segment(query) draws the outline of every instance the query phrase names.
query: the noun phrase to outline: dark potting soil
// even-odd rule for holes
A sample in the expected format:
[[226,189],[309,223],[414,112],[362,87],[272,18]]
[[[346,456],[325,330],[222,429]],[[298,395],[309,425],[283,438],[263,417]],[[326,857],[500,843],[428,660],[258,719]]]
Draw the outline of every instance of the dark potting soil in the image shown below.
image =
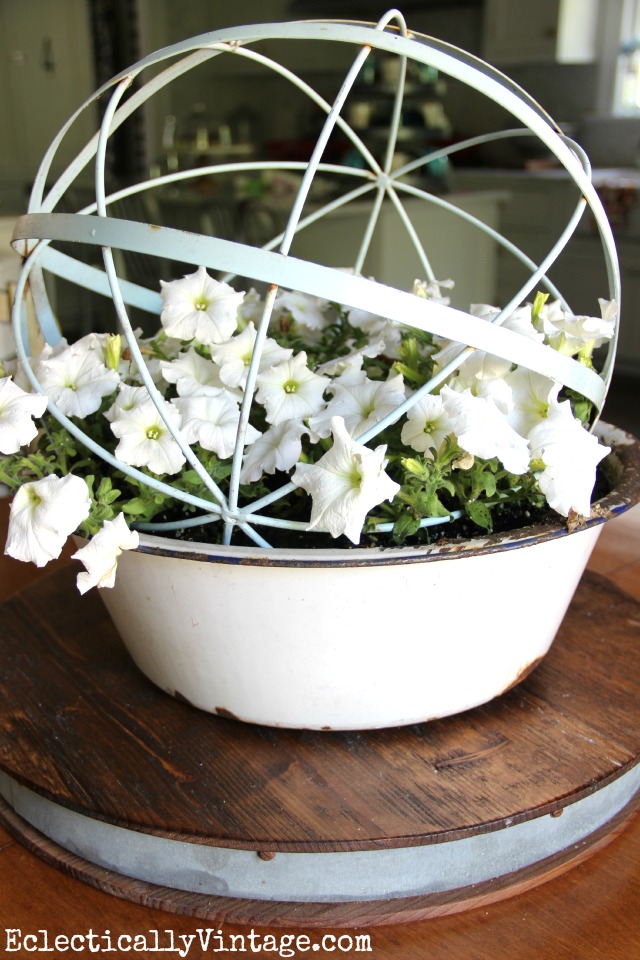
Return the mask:
[[[493,529],[491,534],[501,534],[539,524],[557,525],[560,516],[548,507],[538,508],[516,504],[502,504],[492,509]],[[293,549],[354,549],[355,545],[345,536],[334,538],[325,533],[258,527],[259,531],[273,547]],[[402,542],[402,547],[451,542],[458,540],[487,536],[488,532],[466,517],[452,522],[446,522],[422,529]],[[216,523],[182,529],[165,533],[169,538],[183,541],[205,543],[219,543],[220,526]],[[362,535],[359,547],[373,546],[383,548],[396,547],[392,533],[366,533]],[[234,535],[234,543],[238,545],[256,545],[239,529]],[[167,514],[162,520],[176,519]]]

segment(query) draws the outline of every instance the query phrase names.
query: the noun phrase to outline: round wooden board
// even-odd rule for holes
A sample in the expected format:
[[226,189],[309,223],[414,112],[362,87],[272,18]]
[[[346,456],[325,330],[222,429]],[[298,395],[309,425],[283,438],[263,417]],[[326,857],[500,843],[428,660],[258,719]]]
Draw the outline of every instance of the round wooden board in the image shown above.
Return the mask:
[[[0,770],[34,796],[63,810],[143,835],[235,851],[251,851],[267,861],[280,854],[397,851],[472,838],[508,836],[513,826],[549,820],[631,775],[640,756],[640,657],[637,651],[640,604],[595,575],[585,576],[550,654],[521,685],[489,704],[455,717],[405,728],[364,733],[324,733],[261,728],[203,714],[155,689],[132,665],[97,595],[76,596],[72,570],[63,570],[2,605],[3,642],[0,654]],[[66,852],[4,805],[3,820],[24,842],[64,869],[118,896],[208,919],[312,925],[399,922],[460,910],[512,894],[559,873],[604,845],[636,805],[635,795],[584,837],[551,855],[497,878],[428,895],[317,903],[204,896],[129,879]]]
[[105,869],[71,853],[35,830],[0,798],[0,822],[31,852],[69,875],[111,895],[155,909],[218,923],[267,925],[271,927],[301,927],[307,929],[331,927],[370,927],[414,922],[446,916],[487,905],[522,893],[559,876],[588,859],[616,838],[637,813],[637,800],[584,841],[531,867],[492,881],[440,894],[373,901],[354,901],[347,903],[301,903],[211,896],[171,889],[124,876]]

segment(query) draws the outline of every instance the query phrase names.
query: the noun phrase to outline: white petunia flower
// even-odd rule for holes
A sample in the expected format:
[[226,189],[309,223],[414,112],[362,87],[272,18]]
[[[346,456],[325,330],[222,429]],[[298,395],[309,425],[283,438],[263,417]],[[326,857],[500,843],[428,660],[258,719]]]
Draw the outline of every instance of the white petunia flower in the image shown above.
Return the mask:
[[256,400],[266,407],[266,418],[269,423],[276,424],[285,420],[306,418],[318,412],[324,403],[323,394],[330,382],[329,378],[314,374],[307,366],[307,354],[303,351],[289,359],[258,374]]
[[341,417],[350,435],[357,438],[405,401],[405,391],[402,375],[398,374],[385,381],[377,381],[368,379],[352,385],[345,386],[334,381],[331,388],[335,390],[334,396],[324,411],[309,420],[309,426],[321,438],[328,437],[331,432],[331,422],[333,417]]
[[[165,381],[176,385],[176,389],[179,396],[214,396],[224,390],[226,386],[220,376],[220,371],[217,365],[199,354],[194,348],[190,347],[187,351],[172,361],[160,361],[162,375]],[[241,398],[241,391],[236,391],[237,398]]]
[[446,414],[452,421],[452,429],[462,449],[476,456],[486,459],[498,458],[508,472],[519,475],[527,471],[529,464],[529,452],[527,440],[519,435],[510,425],[506,417],[490,398],[475,397],[470,391],[457,392],[444,385],[440,393]]
[[398,350],[402,337],[402,331],[407,329],[405,326],[394,321],[351,306],[348,310],[348,319],[350,324],[357,329],[361,330],[369,336],[371,348],[382,340],[382,348],[377,351],[377,355],[383,352],[390,357],[395,358],[399,356]]
[[[506,415],[510,413],[514,404],[511,387],[504,379],[491,379],[487,380],[479,380],[475,381],[471,392],[476,396],[480,397],[489,398],[493,401],[500,411]],[[459,388],[450,381],[450,384],[454,390]]]
[[[131,466],[147,467],[151,472],[160,475],[177,473],[185,462],[185,457],[171,434],[167,425],[152,401],[149,399],[129,410],[123,410],[111,424],[111,430],[120,441],[115,451],[115,456]],[[164,402],[163,410],[166,418],[179,428],[180,424],[180,414],[171,404]]]
[[[120,334],[93,332],[84,336],[72,344],[71,349],[77,353],[91,353],[109,369],[116,369],[122,377],[127,377],[133,365],[130,360],[121,359],[123,352],[129,353],[126,339]],[[138,329],[135,335],[141,334]]]
[[450,305],[450,298],[442,294],[442,289],[453,289],[456,283],[451,279],[440,281],[430,281],[415,279],[412,292],[416,295],[425,299],[428,299],[435,303],[446,305]]
[[390,321],[378,315],[356,307],[347,307],[348,319],[351,326],[362,331],[372,337],[378,336],[380,332]]
[[[135,339],[152,380],[157,384],[160,379],[160,360],[151,341],[160,340],[163,357],[171,358],[177,355],[182,347],[181,341],[162,336],[142,339],[142,330],[138,327],[134,332]],[[92,332],[74,342],[71,347],[76,353],[91,353],[108,368],[116,369],[110,359],[116,345],[114,334]],[[142,380],[137,366],[133,359],[131,350],[125,338],[119,335],[119,362],[116,368],[122,381],[132,380],[140,384]]]
[[135,386],[121,383],[116,397],[112,405],[104,414],[105,418],[111,422],[117,419],[123,413],[125,413],[146,402],[149,398],[149,394],[146,386]]
[[[39,364],[44,361],[58,356],[70,347],[65,337],[61,337],[53,347],[48,343],[46,343],[40,353],[29,356],[29,364],[36,378],[40,380]],[[15,383],[26,392],[33,392],[33,387],[25,372],[25,368],[19,360],[15,359],[10,361],[4,361],[3,365],[7,373],[11,375]]]
[[572,357],[586,348],[589,353],[613,337],[618,313],[618,305],[615,300],[609,301],[599,299],[602,317],[575,316],[565,312],[557,300],[549,305],[545,304],[540,311],[539,322],[549,343],[558,351]]
[[18,452],[21,446],[26,445],[37,436],[38,429],[31,418],[43,416],[47,406],[47,397],[39,394],[25,392],[20,387],[16,385],[10,377],[0,379],[0,454],[10,454]]
[[288,291],[284,290],[277,294],[273,311],[278,315],[285,313],[289,313],[297,324],[311,330],[320,331],[329,323],[328,306],[328,301],[297,291]]
[[196,340],[207,345],[221,342],[229,338],[238,327],[237,314],[245,293],[236,291],[229,285],[211,278],[204,267],[200,267],[195,273],[187,275],[181,279],[169,282],[161,281],[161,293],[163,305],[160,320],[168,335],[183,340]]
[[[219,368],[220,380],[227,386],[244,388],[256,338],[256,329],[253,323],[249,322],[243,331],[223,343],[211,347],[211,356]],[[289,359],[294,351],[282,347],[274,340],[267,337],[264,342],[259,364],[260,371]]]
[[[236,401],[228,394],[220,393],[219,395],[199,397],[195,396],[175,399],[171,402],[179,411],[182,418],[182,433],[187,443],[199,443],[203,449],[215,452],[222,460],[231,457],[234,451],[240,414]],[[245,436],[245,444],[252,444],[261,434],[249,423]]]
[[139,543],[138,533],[129,529],[123,513],[119,513],[114,520],[105,520],[100,531],[94,535],[88,544],[71,555],[82,562],[86,571],[78,574],[76,581],[78,590],[82,594],[94,586],[101,588],[113,588],[115,581],[117,561],[123,550],[136,549]]
[[529,435],[532,460],[544,463],[544,469],[534,472],[540,487],[552,509],[566,517],[572,511],[589,518],[591,511],[591,495],[595,481],[597,464],[611,451],[609,447],[602,446],[596,437],[587,431],[574,416],[569,401],[564,401],[551,407],[548,416],[533,427]]
[[94,350],[78,349],[73,345],[58,354],[37,362],[37,375],[44,391],[65,415],[84,418],[98,410],[104,397],[114,392],[120,381],[118,373],[107,368],[100,360]]
[[291,480],[294,484],[305,489],[312,499],[312,509],[309,529],[316,529],[329,532],[334,538],[344,534],[354,543],[359,543],[361,533],[367,514],[371,509],[385,500],[392,500],[400,488],[384,471],[387,463],[385,459],[386,445],[382,445],[372,450],[354,441],[349,434],[341,418],[337,417],[332,421],[333,446],[314,464],[297,464]]
[[507,416],[510,424],[521,436],[526,437],[536,424],[547,417],[550,407],[556,404],[560,388],[560,384],[542,375],[530,371],[525,368],[519,367],[507,375],[504,382],[511,388],[512,406]]
[[401,436],[402,443],[423,454],[426,459],[433,459],[433,450],[438,450],[444,440],[453,430],[453,422],[445,412],[443,401],[440,395],[427,394],[415,403],[407,412],[407,420],[403,426]]
[[550,301],[546,300],[539,309],[535,324],[536,328],[546,336],[550,337],[557,333],[558,325],[564,321],[565,313],[560,300]]
[[302,448],[301,438],[303,434],[309,432],[302,420],[287,420],[272,426],[254,442],[245,454],[240,479],[242,483],[250,483],[261,479],[263,473],[272,474],[277,470],[287,472],[299,461]]
[[385,342],[381,339],[370,341],[367,345],[346,355],[341,356],[326,362],[317,367],[315,372],[323,375],[327,375],[338,378],[333,381],[345,386],[363,382],[367,375],[362,369],[364,357],[376,358],[385,350]]
[[67,539],[89,515],[91,502],[87,486],[82,478],[70,474],[62,478],[50,475],[37,481],[25,483],[18,489],[12,502],[5,553],[14,558],[26,562],[30,561],[41,567],[59,556]]

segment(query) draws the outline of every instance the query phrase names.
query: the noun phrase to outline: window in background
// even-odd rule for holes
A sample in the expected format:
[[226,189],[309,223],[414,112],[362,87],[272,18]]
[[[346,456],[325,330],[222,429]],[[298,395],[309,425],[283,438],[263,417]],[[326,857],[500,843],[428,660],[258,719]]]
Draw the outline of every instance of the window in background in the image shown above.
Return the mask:
[[614,111],[623,113],[640,111],[640,0],[627,0],[623,7],[620,40],[620,48],[618,58],[618,66],[614,104]]
[[640,115],[640,0],[608,0],[601,3],[601,24],[600,35],[601,47],[598,113],[603,114],[628,115]]

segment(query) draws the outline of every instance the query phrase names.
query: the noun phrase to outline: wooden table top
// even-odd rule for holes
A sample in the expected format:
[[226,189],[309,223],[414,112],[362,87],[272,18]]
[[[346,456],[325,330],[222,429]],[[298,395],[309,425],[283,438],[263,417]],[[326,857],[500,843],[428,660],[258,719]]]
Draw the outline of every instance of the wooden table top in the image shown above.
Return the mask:
[[[309,942],[302,940],[293,954],[275,952],[276,945],[291,943],[286,937],[304,935],[305,931],[254,927],[256,941],[276,955],[304,956],[311,949],[317,957],[341,954],[363,932],[370,936],[370,952],[363,954],[379,960],[490,960],[636,960],[640,955],[640,818],[636,818],[609,846],[569,872],[519,896],[464,913],[401,926],[397,925],[359,930],[308,930]],[[37,934],[41,948],[45,930],[51,942],[56,935],[66,936],[110,933],[111,938],[143,936],[153,944],[152,931],[159,931],[162,944],[210,926],[216,935],[215,946],[231,948],[233,936],[245,937],[245,953],[252,953],[248,927],[212,923],[142,907],[87,886],[34,857],[0,827],[0,956],[30,957],[35,940],[16,950],[25,934]],[[640,599],[640,507],[606,525],[590,566]],[[0,600],[47,573],[2,557],[0,561]],[[187,956],[204,958],[213,952],[211,944],[205,953],[195,939]],[[0,500],[0,540],[3,544],[8,504]],[[122,940],[123,955],[133,940]],[[63,955],[91,956],[88,950]],[[65,557],[54,566],[69,562]],[[240,951],[242,939],[234,943]]]

